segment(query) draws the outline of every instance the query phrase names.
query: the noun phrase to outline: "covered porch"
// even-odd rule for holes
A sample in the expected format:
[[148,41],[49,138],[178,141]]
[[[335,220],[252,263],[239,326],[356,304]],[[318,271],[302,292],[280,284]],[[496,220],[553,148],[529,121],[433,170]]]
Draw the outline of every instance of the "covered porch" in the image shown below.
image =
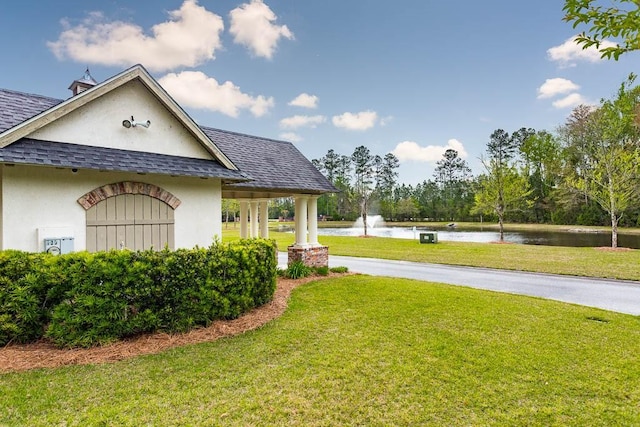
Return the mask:
[[222,183],[222,199],[236,199],[240,205],[240,228],[241,236],[247,238],[268,237],[268,200],[292,197],[295,201],[295,241],[288,249],[288,265],[299,260],[310,266],[328,266],[328,248],[318,243],[318,215],[317,202],[320,195],[338,191],[292,143],[235,133],[224,132],[216,129],[203,127],[203,130],[250,181],[235,183]]
[[239,229],[241,238],[269,238],[269,201],[276,198],[293,197],[295,204],[294,227],[294,243],[287,247],[288,259],[288,266],[297,261],[301,261],[306,265],[312,267],[319,267],[328,266],[328,247],[318,243],[318,202],[319,194],[287,194],[250,192],[223,190],[223,198],[236,199],[239,204]]

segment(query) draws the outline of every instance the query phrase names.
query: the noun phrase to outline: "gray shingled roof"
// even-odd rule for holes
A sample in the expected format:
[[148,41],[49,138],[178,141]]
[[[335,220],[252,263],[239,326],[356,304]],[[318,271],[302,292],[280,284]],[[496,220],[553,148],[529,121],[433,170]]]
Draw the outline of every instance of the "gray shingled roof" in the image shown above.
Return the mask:
[[98,170],[125,172],[150,173],[168,175],[219,178],[227,182],[248,181],[247,177],[241,172],[228,169],[215,160],[189,158],[126,150],[44,141],[24,138],[0,150],[0,163],[22,164]]
[[64,101],[61,100],[36,95],[23,93],[4,89],[0,89],[0,133],[5,131]]
[[233,185],[229,187],[245,190],[253,189],[260,190],[264,189],[288,191],[296,190],[312,193],[334,192],[338,191],[313,165],[308,159],[302,155],[292,143],[236,133],[201,126],[201,128],[209,137],[229,158],[239,169],[248,173],[253,181]]
[[[289,193],[299,192],[319,194],[338,191],[292,143],[204,127],[200,127],[204,132],[225,155],[238,167],[240,171],[232,171],[215,161],[188,158],[80,145],[41,141],[25,138],[0,149],[0,162],[117,171],[129,171],[187,176],[218,177],[227,182],[226,188],[248,191],[256,190]],[[5,131],[59,104],[62,100],[8,90],[0,89],[0,133]]]

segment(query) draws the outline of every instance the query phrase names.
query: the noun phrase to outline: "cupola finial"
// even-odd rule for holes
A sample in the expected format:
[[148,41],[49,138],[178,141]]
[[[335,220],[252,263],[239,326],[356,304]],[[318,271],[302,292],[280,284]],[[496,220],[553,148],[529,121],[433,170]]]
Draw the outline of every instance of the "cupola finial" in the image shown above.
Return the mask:
[[79,79],[73,81],[69,88],[72,92],[73,96],[75,96],[84,91],[96,85],[97,85],[97,81],[91,76],[90,71],[87,65],[84,75]]

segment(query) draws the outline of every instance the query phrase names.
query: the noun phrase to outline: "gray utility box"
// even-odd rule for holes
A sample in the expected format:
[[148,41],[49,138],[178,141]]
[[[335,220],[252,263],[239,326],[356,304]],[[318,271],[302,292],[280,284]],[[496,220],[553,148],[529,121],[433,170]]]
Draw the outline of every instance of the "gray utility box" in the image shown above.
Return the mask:
[[56,238],[48,238],[44,239],[44,251],[48,253],[56,255],[69,253],[74,251],[74,237],[58,237]]
[[437,232],[421,232],[420,235],[420,243],[437,243],[438,239]]

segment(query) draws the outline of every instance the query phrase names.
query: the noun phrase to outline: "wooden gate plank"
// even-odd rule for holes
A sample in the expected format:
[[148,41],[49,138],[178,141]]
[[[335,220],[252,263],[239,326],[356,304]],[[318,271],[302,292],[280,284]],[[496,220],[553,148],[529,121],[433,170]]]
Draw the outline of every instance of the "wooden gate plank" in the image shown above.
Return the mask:
[[121,241],[127,249],[142,250],[153,248],[161,251],[166,245],[171,249],[175,249],[175,238],[174,209],[162,201],[146,195],[123,194],[102,200],[86,211],[87,250],[92,251],[115,249],[121,249]]

